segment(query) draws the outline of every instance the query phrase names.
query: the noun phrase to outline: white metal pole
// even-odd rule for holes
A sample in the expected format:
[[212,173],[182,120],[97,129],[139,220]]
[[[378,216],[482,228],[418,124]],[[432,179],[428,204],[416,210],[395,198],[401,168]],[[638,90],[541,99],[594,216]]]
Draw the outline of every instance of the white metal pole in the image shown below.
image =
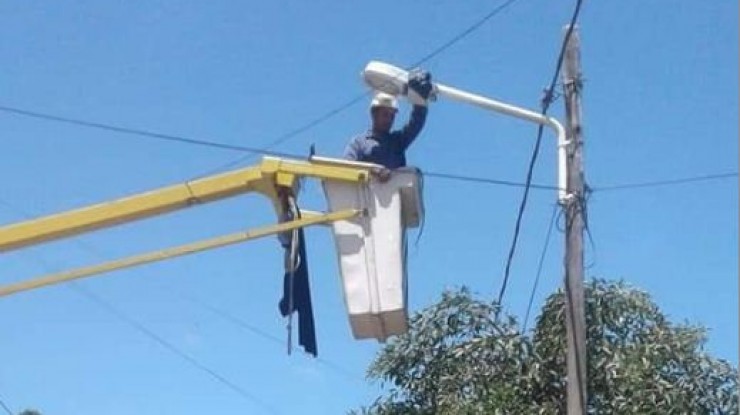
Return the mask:
[[555,131],[557,137],[558,155],[558,200],[561,204],[567,201],[567,155],[566,148],[568,144],[565,130],[561,123],[555,119],[530,110],[464,91],[438,83],[435,85],[437,93],[448,98],[478,106],[485,109],[490,110],[521,119],[550,127]]

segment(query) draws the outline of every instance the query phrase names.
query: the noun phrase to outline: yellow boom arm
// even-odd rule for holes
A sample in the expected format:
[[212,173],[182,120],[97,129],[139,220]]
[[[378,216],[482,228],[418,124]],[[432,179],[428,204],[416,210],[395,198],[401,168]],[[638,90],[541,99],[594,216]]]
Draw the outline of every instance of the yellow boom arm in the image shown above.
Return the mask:
[[[5,252],[170,212],[198,204],[210,202],[254,191],[261,193],[272,201],[278,215],[282,217],[284,207],[280,197],[281,189],[295,189],[298,178],[309,177],[331,181],[343,181],[361,184],[369,180],[372,165],[333,161],[329,159],[315,159],[303,161],[265,157],[259,165],[199,179],[95,205],[5,226],[0,228],[0,252]],[[188,254],[248,240],[300,227],[346,219],[362,213],[355,210],[306,215],[301,219],[190,244],[51,275],[0,287],[0,296],[93,275],[100,273]]]

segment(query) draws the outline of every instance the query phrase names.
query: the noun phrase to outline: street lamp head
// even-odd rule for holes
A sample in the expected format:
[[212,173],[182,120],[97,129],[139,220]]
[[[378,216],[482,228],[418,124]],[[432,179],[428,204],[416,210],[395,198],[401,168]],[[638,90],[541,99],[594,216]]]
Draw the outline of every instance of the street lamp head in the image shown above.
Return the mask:
[[[566,150],[567,143],[565,129],[557,120],[537,112],[526,109],[437,83],[434,83],[429,99],[433,99],[439,96],[480,107],[484,109],[500,113],[553,128],[557,135],[558,149],[558,182],[559,192],[558,199],[562,204],[568,197],[566,190],[567,185],[566,166],[567,157]],[[407,96],[408,90],[409,72],[393,65],[377,61],[370,61],[361,73],[364,81],[370,88],[396,96]]]
[[377,61],[370,61],[366,66],[362,73],[363,80],[369,87],[375,90],[380,91],[396,96],[406,94],[408,79],[408,71],[390,64]]

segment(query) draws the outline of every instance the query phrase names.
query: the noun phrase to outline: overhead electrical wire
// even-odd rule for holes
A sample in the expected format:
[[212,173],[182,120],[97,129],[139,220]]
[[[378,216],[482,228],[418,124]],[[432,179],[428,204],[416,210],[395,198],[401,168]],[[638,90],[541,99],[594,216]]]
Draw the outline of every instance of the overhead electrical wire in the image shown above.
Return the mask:
[[530,294],[528,303],[523,323],[522,333],[525,334],[528,326],[528,322],[531,310],[540,279],[545,257],[548,250],[550,240],[552,232],[558,212],[558,205],[554,205],[542,249],[539,260],[536,274]]
[[626,190],[630,190],[644,188],[660,187],[678,185],[698,182],[703,181],[708,181],[738,177],[738,172],[733,172],[710,174],[664,180],[622,184],[602,186],[591,189],[593,193],[600,192],[598,193]]
[[[295,158],[301,158],[301,155],[272,151],[270,149],[320,124],[352,106],[367,96],[366,92],[350,99],[339,106],[328,111],[322,115],[295,129],[278,137],[265,146],[258,148],[222,143],[170,134],[166,134],[139,129],[83,120],[23,109],[4,105],[0,105],[0,111],[40,119],[99,129],[160,139],[187,144],[205,146],[215,148],[248,152],[248,153]],[[478,29],[485,23],[519,0],[508,0],[493,9],[481,18],[412,64],[413,68],[434,58]],[[445,173],[429,172],[427,176],[445,179],[520,187],[530,187],[540,189],[554,189],[554,187],[513,182]],[[213,170],[218,171],[237,165],[252,156],[248,155],[232,161]]]
[[[279,136],[266,145],[259,148],[248,147],[221,143],[199,139],[159,133],[143,130],[65,117],[12,107],[0,104],[0,110],[9,113],[92,128],[96,128],[128,134],[133,134],[190,144],[207,146],[215,148],[243,151],[255,154],[278,155],[296,157],[296,155],[268,150],[322,123],[349,108],[366,97],[369,91],[355,96],[343,103],[293,130]],[[410,66],[415,67],[434,58],[478,29],[486,22],[506,9],[518,0],[508,0],[495,8],[478,20],[438,47],[415,62]],[[237,165],[252,157],[248,154],[212,170],[219,171]]]
[[113,306],[108,302],[80,285],[73,282],[67,286],[108,311],[129,325],[167,350],[201,371],[207,374],[214,380],[230,389],[250,402],[259,406],[270,413],[278,413],[277,409],[219,373],[215,370],[202,363],[198,359],[183,351],[151,330],[141,323]]
[[[222,308],[213,305],[188,293],[178,290],[181,297],[205,309],[240,328],[248,331],[274,343],[284,345],[285,341],[276,336],[258,328],[239,317],[238,317]],[[320,357],[316,357],[304,352],[318,362],[336,373],[340,374],[348,379],[357,380],[348,370],[343,368],[335,363],[326,359]]]
[[[469,182],[483,184],[496,185],[514,187],[527,187],[526,183],[495,179],[460,175],[438,172],[433,172],[425,171],[424,174],[427,177],[432,177],[440,179],[444,179]],[[528,187],[541,190],[559,190],[557,186],[544,185],[540,184],[530,184]]]
[[[526,203],[533,170],[537,157],[543,132],[543,126],[539,125],[536,142],[529,165],[526,182],[528,185],[525,189],[517,216],[514,234],[508,256],[506,265],[504,278],[498,298],[498,304],[502,303],[510,273],[510,268],[516,247],[522,218]],[[544,116],[553,100],[553,95],[562,66],[566,49],[578,18],[582,4],[582,0],[576,0],[576,4],[564,38],[561,47],[556,66],[549,88],[545,91],[545,95],[542,101],[542,110],[541,112]],[[580,369],[583,363],[583,355],[586,350],[579,350],[577,344],[574,353],[576,364],[576,382],[580,391],[585,390],[585,382],[582,378]],[[567,303],[573,308],[572,294],[569,286],[566,282],[565,292],[567,297]],[[583,393],[579,393],[578,396],[580,407],[585,411],[587,407],[584,398]],[[574,321],[570,318],[571,330],[575,332]],[[584,201],[580,199],[576,205],[580,208]],[[584,195],[578,195],[579,199]]]
[[[410,65],[410,68],[417,67],[437,56],[478,29],[489,20],[500,13],[519,0],[508,0],[493,9],[481,18],[427,54]],[[267,144],[264,149],[272,148],[302,133],[327,120],[347,109],[368,96],[369,91],[353,97],[337,107],[328,111],[322,115],[298,128],[279,137]],[[240,163],[252,157],[248,155],[239,158],[216,169],[217,170],[231,167]]]
[[[142,129],[119,126],[103,123],[84,120],[17,108],[0,105],[0,111],[40,119],[94,128],[157,139],[222,149],[233,150],[272,156],[301,159],[306,156],[291,153],[270,151],[263,148],[258,148],[235,145],[201,139],[197,139],[178,135],[161,133]],[[523,187],[527,184],[510,181],[440,172],[427,172],[426,176],[444,179],[491,184],[496,184],[509,186]],[[529,187],[546,190],[557,190],[557,187],[537,184]],[[236,164],[243,160],[238,160],[231,163]]]
[[488,13],[465,29],[432,51],[415,62],[412,66],[417,66],[427,62],[428,61],[437,56],[479,28],[490,19],[502,12],[518,0],[508,0],[493,9]]
[[[530,161],[525,182],[525,188],[517,215],[512,240],[507,258],[502,285],[498,297],[498,304],[501,304],[505,293],[510,275],[510,270],[517,244],[524,212],[527,202],[534,168],[538,154],[544,129],[544,125],[539,125],[535,144]],[[561,69],[565,53],[566,47],[578,18],[583,0],[577,0],[568,28],[561,46],[554,73],[549,86],[542,101],[542,107],[541,114],[545,115],[549,108]]]
[[[167,293],[177,293],[181,298],[199,306],[235,325],[274,343],[281,344],[285,343],[281,339],[262,330],[221,308],[215,306],[195,297],[179,289],[168,289]],[[358,380],[348,370],[333,362],[321,357],[316,357],[315,360],[334,372],[352,380]],[[78,246],[92,255],[98,257],[104,256],[99,250],[81,241],[75,241]],[[22,211],[1,199],[0,203],[20,215],[28,218],[30,215],[26,212]],[[149,330],[143,330],[135,325],[131,325],[146,335]],[[105,303],[106,301],[97,296],[96,304]],[[109,311],[115,308],[109,304],[105,308]],[[112,313],[115,317],[120,317],[119,313]],[[124,318],[123,321],[130,324],[130,320]],[[75,289],[82,288],[76,285]],[[51,268],[48,264],[46,268]],[[89,290],[85,290],[89,294]],[[224,376],[216,374],[220,377]],[[158,337],[155,332],[155,337]]]
[[[174,354],[194,367],[207,374],[214,380],[230,389],[252,403],[256,404],[271,413],[279,413],[274,407],[258,398],[237,384],[215,370],[202,363],[197,359],[183,351],[154,332],[138,321],[129,316],[106,300],[79,284],[74,282],[69,282],[66,286],[76,293],[86,298],[133,328],[141,334],[156,342],[166,350]],[[30,217],[29,213],[21,211],[16,207],[11,205],[6,201],[0,199],[1,204],[21,215],[21,216]],[[78,245],[92,253],[98,255],[97,251],[92,248],[85,245],[78,241]],[[41,258],[36,258],[36,261],[40,263],[47,269],[52,269],[51,265]]]
[[[506,263],[503,281],[499,293],[497,303],[501,305],[505,294],[507,285],[509,278],[511,265],[516,248],[522,220],[528,197],[534,166],[536,162],[544,129],[543,125],[539,125],[538,129],[536,141],[532,154],[529,165],[526,178],[526,185],[517,215],[512,241]],[[555,70],[549,86],[542,101],[542,107],[541,114],[545,116],[554,97],[554,92],[561,69],[565,54],[566,49],[578,18],[582,4],[582,0],[576,0],[576,4],[569,25],[562,43]],[[576,367],[581,369],[583,361],[583,354],[585,351],[576,349],[574,354],[576,361]],[[580,392],[586,389],[583,381],[580,370],[576,370],[577,376],[575,380],[579,386]],[[568,298],[567,303],[572,306],[573,302],[571,297],[572,293],[567,284],[565,291]],[[586,410],[586,405],[583,394],[579,393],[579,399],[580,407]],[[575,324],[571,318],[571,325]],[[583,201],[579,201],[579,207]]]
[[[307,123],[277,138],[265,147],[257,148],[220,143],[198,139],[159,133],[57,116],[0,105],[0,111],[42,119],[130,134],[145,136],[171,141],[231,150],[243,151],[255,154],[274,155],[288,157],[296,157],[296,155],[267,150],[318,125],[357,103],[368,94],[363,93]],[[553,190],[558,188],[551,186],[531,184],[533,170],[539,150],[543,128],[539,126],[537,139],[530,162],[525,183],[521,183],[442,173],[427,172],[426,176],[447,179],[498,185],[524,187],[525,191],[518,211],[514,234],[507,262],[504,279],[499,296],[499,304],[505,292],[510,272],[510,267],[516,247],[522,219],[530,188]],[[166,348],[212,376],[233,390],[252,400],[256,399],[241,388],[201,364],[188,355],[180,351],[134,320],[130,320],[123,314],[119,315]],[[670,180],[598,187],[591,190],[601,192],[681,184],[692,182],[737,177],[738,173],[734,172]],[[509,0],[499,6],[469,27],[416,62],[414,66],[428,61],[476,30],[491,18],[519,0]],[[560,54],[554,76],[543,103],[542,114],[546,114],[550,104],[562,63],[565,48],[581,8],[582,0],[578,0]],[[86,291],[86,296],[118,314],[117,310]],[[543,251],[533,293],[536,287],[547,245],[546,241]],[[553,221],[552,219],[545,240],[549,241]],[[1,400],[0,404],[7,412],[12,414]],[[233,165],[244,160],[240,159],[229,163]],[[531,297],[527,315],[532,301]]]
[[[320,124],[352,106],[363,99],[368,95],[368,91],[354,97],[337,107],[328,111],[322,115],[291,131],[280,136],[261,148],[263,152],[273,153],[267,149],[273,148],[294,137]],[[227,163],[210,170],[206,173],[222,171],[242,163],[253,158],[255,154],[262,154],[257,152],[253,152],[249,154],[240,157]],[[292,156],[295,157],[302,157],[300,156]]]
[[[164,133],[85,120],[7,106],[0,104],[0,111],[13,114],[45,120],[122,133],[187,144],[273,156],[302,159],[305,155],[267,150],[270,146],[263,148],[258,148],[231,144]],[[662,186],[700,181],[737,177],[737,172],[709,174],[684,178],[650,182],[622,184],[595,187],[591,190],[595,192],[615,191],[633,188]],[[429,177],[467,182],[515,187],[522,187],[543,190],[560,190],[555,186],[519,182],[440,172],[424,172]],[[287,139],[297,134],[298,129],[284,135],[280,139]],[[234,165],[244,160],[240,159],[231,162],[230,165]],[[318,124],[320,120],[316,119],[311,126]],[[303,130],[310,128],[307,123]],[[510,3],[519,0],[511,0]],[[338,112],[339,108],[333,111]]]
[[[271,151],[267,149],[243,146],[158,132],[137,128],[133,128],[67,117],[1,105],[0,111],[50,121],[59,122],[127,134],[141,136],[175,142],[229,150],[256,153],[264,155],[299,159],[306,156],[292,153]],[[738,172],[708,174],[668,180],[600,186],[590,189],[594,192],[603,192],[623,190],[635,188],[663,186],[710,180],[724,179],[738,176]],[[555,186],[513,181],[466,175],[428,171],[424,174],[429,177],[467,182],[515,187],[527,187],[540,190],[560,190]]]
[[13,107],[4,105],[0,105],[0,111],[4,112],[43,120],[63,123],[85,127],[111,131],[119,133],[139,136],[193,145],[204,146],[214,148],[247,152],[268,155],[288,157],[297,157],[292,154],[265,150],[261,148],[252,147],[223,143],[178,135],[160,133],[142,129],[119,126],[110,124],[67,117]]
[[2,399],[0,399],[0,407],[2,407],[7,414],[12,415],[13,415],[13,413],[8,407]]

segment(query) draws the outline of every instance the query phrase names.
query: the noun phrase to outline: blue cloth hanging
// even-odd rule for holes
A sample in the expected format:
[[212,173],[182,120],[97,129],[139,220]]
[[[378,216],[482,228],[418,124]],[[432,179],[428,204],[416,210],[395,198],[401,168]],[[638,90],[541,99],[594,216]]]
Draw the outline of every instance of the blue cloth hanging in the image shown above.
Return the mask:
[[[316,357],[317,355],[317,346],[308,272],[308,264],[305,245],[304,231],[301,227],[298,231],[298,245],[296,261],[298,265],[293,274],[293,306],[291,311],[290,306],[290,272],[286,271],[284,275],[283,296],[279,303],[279,310],[283,316],[287,316],[293,312],[298,312],[298,323],[299,345],[303,347],[306,352]],[[290,252],[292,240],[286,248]]]

